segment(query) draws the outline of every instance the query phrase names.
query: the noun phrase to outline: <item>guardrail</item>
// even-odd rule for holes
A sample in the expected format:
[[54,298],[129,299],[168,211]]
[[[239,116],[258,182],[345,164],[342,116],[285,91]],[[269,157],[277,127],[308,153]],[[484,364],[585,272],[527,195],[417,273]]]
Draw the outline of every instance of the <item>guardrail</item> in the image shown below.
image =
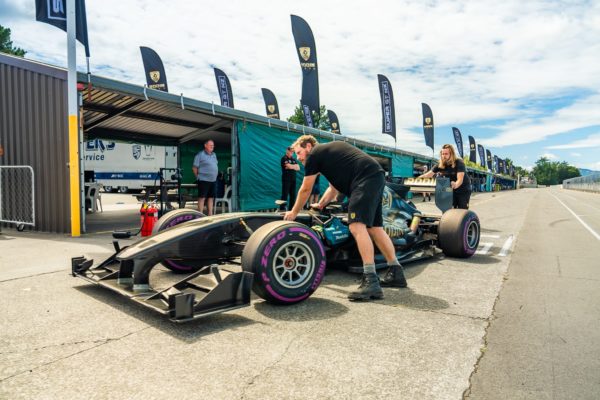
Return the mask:
[[11,223],[16,225],[18,230],[23,230],[25,225],[35,226],[35,218],[34,177],[34,172],[31,166],[0,166],[0,223]]
[[564,180],[562,184],[564,189],[578,190],[583,191],[600,193],[600,173],[596,173],[590,175]]

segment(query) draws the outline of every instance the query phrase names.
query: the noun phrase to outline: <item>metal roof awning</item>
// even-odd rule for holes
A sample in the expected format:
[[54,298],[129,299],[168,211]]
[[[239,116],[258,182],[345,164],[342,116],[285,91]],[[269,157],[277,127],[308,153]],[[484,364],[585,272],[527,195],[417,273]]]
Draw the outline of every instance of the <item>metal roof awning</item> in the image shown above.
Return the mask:
[[209,137],[220,144],[228,143],[230,139],[232,120],[216,114],[202,112],[186,107],[182,96],[179,104],[155,98],[156,93],[152,93],[152,97],[148,96],[148,92],[157,92],[152,90],[134,86],[93,76],[91,80],[91,90],[86,85],[82,91],[83,105],[83,126],[84,136],[86,140],[98,138],[134,142],[140,142],[167,145],[176,145],[192,140],[202,140]]
[[211,138],[220,147],[230,140],[231,128],[234,121],[247,121],[301,134],[309,134],[331,140],[342,140],[366,149],[380,150],[425,159],[429,157],[418,154],[372,143],[292,123],[189,98],[182,95],[178,95],[93,75],[90,76],[91,91],[87,89],[88,76],[84,73],[78,72],[78,82],[83,85],[83,127],[85,139],[103,138],[124,141],[171,145],[176,145],[192,140],[202,141]]

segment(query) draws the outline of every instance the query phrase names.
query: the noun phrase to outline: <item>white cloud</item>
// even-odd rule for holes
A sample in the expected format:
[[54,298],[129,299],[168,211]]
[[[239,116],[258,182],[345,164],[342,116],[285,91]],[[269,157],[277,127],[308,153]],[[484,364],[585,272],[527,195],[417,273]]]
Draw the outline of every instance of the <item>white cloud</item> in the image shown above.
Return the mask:
[[[283,116],[289,116],[300,99],[301,75],[291,31],[290,14],[300,15],[309,23],[315,36],[318,55],[321,102],[337,112],[344,135],[394,146],[393,138],[381,134],[381,110],[376,75],[381,72],[391,80],[395,93],[398,147],[430,155],[419,129],[421,121],[420,102],[426,102],[432,107],[436,126],[470,124],[482,127],[487,125],[498,131],[498,136],[477,140],[484,145],[495,147],[536,142],[549,137],[600,124],[600,75],[597,68],[600,49],[600,2],[564,3],[539,0],[425,2],[386,0],[376,4],[309,0],[303,2],[266,0],[259,4],[237,0],[217,3],[205,2],[139,0],[87,2],[92,71],[101,75],[138,84],[145,83],[139,45],[151,46],[163,58],[171,92],[206,101],[218,101],[212,66],[224,69],[232,83],[236,108],[263,115],[265,110],[259,88],[267,87],[275,93]],[[9,15],[0,18],[0,23],[11,28],[14,45],[30,50],[27,57],[64,66],[66,62],[64,33],[49,25],[35,22],[32,0],[13,0]],[[582,98],[553,112],[546,110],[545,101],[573,95]],[[85,63],[79,46],[78,64],[83,70]]]
[[573,152],[571,152],[570,155],[574,157],[581,157],[582,155],[581,153]]
[[551,153],[545,153],[543,154],[542,154],[538,157],[544,157],[550,160],[555,160],[559,158],[555,155]]
[[[514,120],[506,124],[499,135],[493,138],[484,139],[483,144],[498,147],[502,147],[507,145],[522,144],[540,141],[545,139],[551,136],[571,132],[577,129],[600,125],[600,114],[597,109],[600,109],[600,94],[584,98],[545,117],[536,119],[529,123],[519,119]],[[552,146],[551,148],[576,148],[574,147],[558,147]]]
[[[591,148],[600,147],[600,133],[591,135],[586,138],[569,143],[561,145],[556,145],[545,147],[548,149],[564,149],[587,148]],[[570,153],[573,155],[577,154],[578,157],[582,154],[577,153]]]
[[595,171],[599,171],[600,173],[600,161],[595,161],[597,162],[581,163],[576,163],[577,168],[581,168],[588,169]]

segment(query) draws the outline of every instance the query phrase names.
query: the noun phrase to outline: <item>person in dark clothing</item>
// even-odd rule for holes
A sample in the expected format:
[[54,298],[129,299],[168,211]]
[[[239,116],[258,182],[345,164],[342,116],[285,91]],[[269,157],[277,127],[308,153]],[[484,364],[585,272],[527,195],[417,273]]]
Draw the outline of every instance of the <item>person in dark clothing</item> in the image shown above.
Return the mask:
[[[295,202],[296,196],[296,173],[299,169],[299,166],[296,160],[293,156],[293,147],[287,147],[285,155],[281,159],[282,181],[282,191],[281,200],[288,201],[288,195],[289,197],[289,204],[291,208]],[[283,205],[282,204],[280,210],[285,211],[287,206]]]
[[[299,161],[305,165],[305,175],[293,208],[285,214],[284,220],[293,221],[310,195],[316,178],[320,173],[331,183],[318,203],[311,206],[322,209],[330,202],[335,200],[340,193],[349,197],[348,218],[349,228],[355,240],[363,262],[364,272],[359,288],[348,295],[350,300],[366,300],[383,298],[382,286],[408,287],[402,268],[397,259],[394,246],[390,238],[383,229],[382,208],[382,199],[385,182],[383,169],[373,158],[350,144],[340,141],[320,145],[312,135],[302,135],[292,146]],[[375,267],[373,241],[388,262],[388,269],[380,284]]]
[[320,175],[317,175],[315,182],[312,189],[311,194],[308,201],[309,205],[315,203],[319,202],[320,190],[320,184],[319,179],[320,181]]
[[444,144],[440,152],[440,159],[438,165],[436,165],[429,171],[418,178],[428,178],[432,177],[436,174],[440,176],[449,177],[451,182],[451,186],[453,190],[453,208],[468,209],[471,192],[471,183],[463,160],[457,157],[452,144]]

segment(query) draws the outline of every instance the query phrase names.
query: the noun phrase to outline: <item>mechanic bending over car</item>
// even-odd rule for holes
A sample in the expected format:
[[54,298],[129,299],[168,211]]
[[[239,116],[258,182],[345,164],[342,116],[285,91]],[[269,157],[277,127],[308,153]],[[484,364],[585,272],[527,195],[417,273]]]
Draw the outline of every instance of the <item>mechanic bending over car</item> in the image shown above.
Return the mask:
[[[336,141],[320,145],[312,135],[302,135],[292,145],[299,161],[305,166],[305,176],[292,209],[285,213],[284,220],[293,221],[309,197],[318,174],[323,174],[330,184],[319,202],[311,205],[315,208],[323,209],[327,204],[336,199],[339,192],[349,197],[348,212],[349,229],[355,239],[364,267],[364,272],[359,288],[348,295],[351,300],[383,299],[382,286],[407,287],[407,283],[401,266],[396,257],[395,249],[390,238],[383,229],[382,210],[382,197],[385,184],[383,169],[374,159],[355,147],[342,141]],[[375,266],[373,241],[385,258],[389,267],[380,283]]]
[[464,162],[461,158],[457,157],[452,144],[444,144],[440,152],[440,162],[427,172],[417,178],[429,178],[438,175],[450,178],[451,184],[453,191],[453,208],[464,209],[468,209],[471,192],[471,187],[470,180],[467,174]]

